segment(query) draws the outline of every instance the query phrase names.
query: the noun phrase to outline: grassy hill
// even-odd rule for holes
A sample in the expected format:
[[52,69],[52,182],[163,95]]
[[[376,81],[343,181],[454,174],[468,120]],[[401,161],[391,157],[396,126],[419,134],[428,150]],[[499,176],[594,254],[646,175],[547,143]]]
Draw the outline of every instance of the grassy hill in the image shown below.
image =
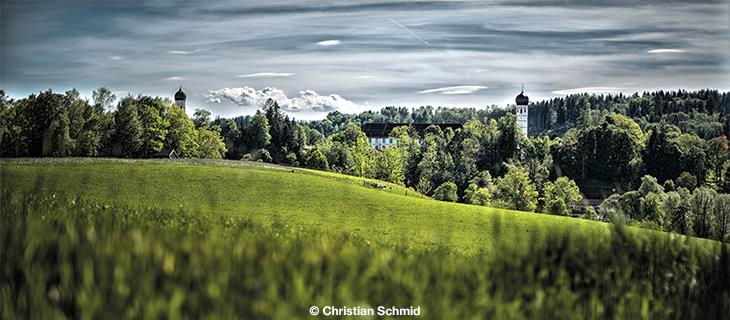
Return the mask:
[[577,219],[435,201],[402,187],[384,183],[389,188],[379,189],[367,185],[371,180],[326,172],[235,161],[174,161],[61,159],[57,160],[7,160],[0,162],[0,176],[4,186],[18,193],[38,192],[66,197],[80,197],[114,205],[175,209],[181,208],[195,212],[250,217],[254,222],[266,224],[274,221],[296,227],[302,227],[328,233],[354,235],[375,243],[408,247],[415,249],[431,249],[443,247],[469,255],[492,250],[495,232],[500,231],[500,236],[511,238],[516,245],[529,245],[533,238],[545,233],[553,233],[568,229],[574,232],[584,232],[599,237],[607,233],[607,224]]
[[327,306],[420,308],[423,319],[501,319],[680,318],[719,319],[730,306],[730,248],[717,242],[576,219],[434,201],[403,187],[371,188],[376,181],[316,171],[234,161],[162,161],[66,159],[0,160],[0,301],[2,318],[103,318],[232,318],[283,319],[308,317],[311,306]]

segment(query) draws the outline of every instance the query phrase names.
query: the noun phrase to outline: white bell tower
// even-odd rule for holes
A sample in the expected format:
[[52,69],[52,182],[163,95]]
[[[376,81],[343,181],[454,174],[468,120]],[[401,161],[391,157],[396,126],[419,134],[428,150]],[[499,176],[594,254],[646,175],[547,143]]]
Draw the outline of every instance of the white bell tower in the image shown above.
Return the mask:
[[522,91],[516,98],[516,106],[515,110],[516,114],[516,121],[522,132],[526,136],[528,136],[528,110],[529,98],[524,95],[524,84],[522,87]]

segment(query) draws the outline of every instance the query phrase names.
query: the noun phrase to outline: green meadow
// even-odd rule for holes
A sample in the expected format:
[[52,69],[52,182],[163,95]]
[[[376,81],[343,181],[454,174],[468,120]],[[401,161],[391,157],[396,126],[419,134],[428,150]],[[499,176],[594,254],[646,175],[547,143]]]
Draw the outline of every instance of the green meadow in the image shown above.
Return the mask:
[[422,319],[577,319],[596,318],[641,319],[674,318],[707,319],[722,318],[730,309],[730,248],[718,242],[592,221],[434,201],[404,188],[377,181],[315,171],[235,161],[163,161],[74,159],[44,160],[0,160],[0,311],[3,318],[144,318],[273,319],[310,318],[310,306],[420,307]]
[[[501,237],[509,237],[514,243],[528,245],[534,235],[559,232],[568,229],[574,232],[586,232],[598,237],[605,235],[607,224],[570,218],[436,201],[424,197],[411,190],[383,182],[326,172],[237,161],[181,161],[172,163],[168,161],[59,159],[45,160],[3,161],[0,171],[4,186],[19,194],[35,193],[52,194],[68,198],[78,197],[112,205],[127,205],[146,208],[181,209],[224,216],[246,217],[263,224],[278,218],[282,223],[333,234],[352,234],[383,245],[400,245],[416,249],[445,246],[462,253],[471,254],[492,251],[495,230],[502,228]],[[380,183],[389,187],[384,189],[372,187],[371,183]]]

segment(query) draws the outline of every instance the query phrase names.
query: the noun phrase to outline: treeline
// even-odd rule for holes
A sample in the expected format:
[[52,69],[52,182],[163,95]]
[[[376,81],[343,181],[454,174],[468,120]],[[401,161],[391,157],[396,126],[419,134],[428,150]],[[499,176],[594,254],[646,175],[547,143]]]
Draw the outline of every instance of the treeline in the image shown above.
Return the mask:
[[[598,116],[613,113],[624,115],[635,121],[644,131],[651,123],[663,123],[676,125],[683,133],[694,134],[704,139],[710,139],[721,135],[730,136],[730,93],[715,90],[679,91],[661,91],[638,93],[631,95],[604,95],[576,94],[530,103],[529,108],[529,120],[530,136],[548,135],[552,137],[562,136],[570,129]],[[422,106],[414,109],[392,106],[386,107],[378,111],[367,111],[357,114],[343,114],[336,111],[329,114],[326,119],[308,122],[309,126],[325,134],[329,134],[350,121],[360,124],[371,122],[410,123],[465,123],[471,120],[485,121],[498,118],[508,113],[514,113],[514,107],[500,108],[494,105],[483,109]]]
[[54,93],[50,90],[15,101],[9,99],[0,90],[0,157],[63,157],[68,156],[148,158],[164,149],[173,149],[182,157],[221,158],[227,152],[217,127],[196,126],[180,108],[167,99],[146,96],[124,97],[115,105],[116,98],[107,88],[101,88],[93,92],[93,103],[83,99],[75,89],[62,94]]
[[615,194],[606,199],[602,205],[601,210],[610,214],[616,214],[634,219],[643,227],[674,232],[723,241],[730,241],[730,194],[720,194],[711,188],[703,187],[694,188],[695,182],[688,176],[681,177],[678,188],[672,180],[667,180],[662,186],[658,183],[656,178],[648,175],[642,178],[642,182],[638,190],[631,191],[621,194]]
[[600,95],[576,94],[532,103],[529,107],[529,125],[532,135],[561,135],[574,126],[585,120],[592,110],[602,113],[616,113],[628,116],[638,123],[643,129],[652,123],[665,123],[672,124],[680,128],[682,132],[694,134],[705,139],[730,134],[730,94],[713,90],[688,91],[684,90],[672,91],[661,91],[638,93],[629,96],[621,94],[613,95]]

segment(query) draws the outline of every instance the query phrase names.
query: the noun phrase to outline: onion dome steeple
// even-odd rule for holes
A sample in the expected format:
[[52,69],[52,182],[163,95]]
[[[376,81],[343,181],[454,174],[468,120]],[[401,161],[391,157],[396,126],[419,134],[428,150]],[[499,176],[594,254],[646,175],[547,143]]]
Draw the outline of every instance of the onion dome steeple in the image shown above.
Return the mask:
[[527,105],[529,104],[529,100],[528,96],[524,95],[524,87],[523,85],[522,91],[516,98],[515,100],[517,105]]
[[181,85],[179,89],[175,94],[175,96],[174,96],[176,101],[179,100],[186,100],[186,95],[182,90]]

